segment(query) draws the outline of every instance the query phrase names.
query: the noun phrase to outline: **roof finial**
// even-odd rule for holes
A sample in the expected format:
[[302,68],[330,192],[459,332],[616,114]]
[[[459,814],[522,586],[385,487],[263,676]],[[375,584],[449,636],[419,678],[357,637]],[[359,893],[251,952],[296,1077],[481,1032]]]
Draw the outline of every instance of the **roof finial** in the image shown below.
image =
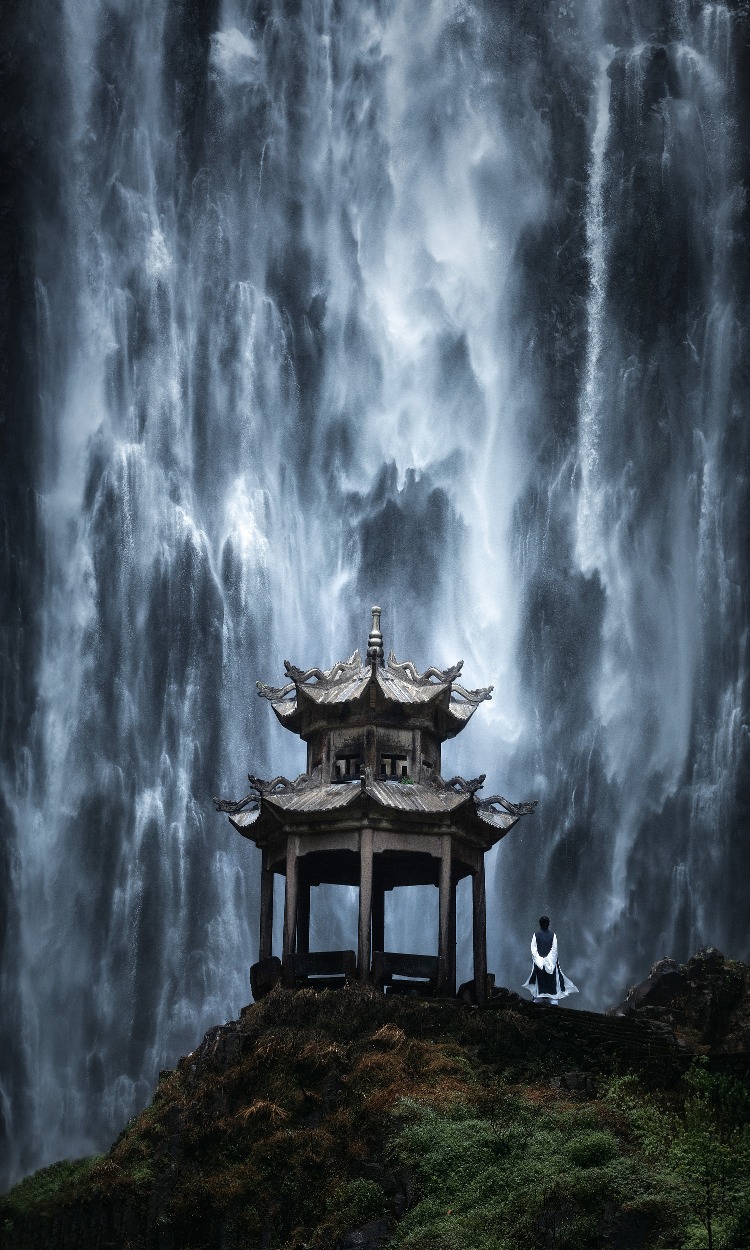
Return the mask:
[[367,660],[371,665],[382,664],[384,659],[383,640],[380,625],[381,608],[378,606],[372,606],[372,626],[368,639]]

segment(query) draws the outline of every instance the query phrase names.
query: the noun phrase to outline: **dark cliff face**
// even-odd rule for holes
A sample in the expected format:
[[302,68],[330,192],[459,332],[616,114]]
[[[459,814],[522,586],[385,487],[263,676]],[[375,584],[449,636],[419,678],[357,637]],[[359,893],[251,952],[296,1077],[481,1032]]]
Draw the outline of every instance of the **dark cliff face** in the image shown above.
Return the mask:
[[[0,91],[5,105],[0,138],[0,488],[0,768],[5,776],[24,776],[28,765],[26,750],[35,704],[42,624],[38,605],[44,573],[44,549],[38,492],[43,443],[38,411],[39,302],[36,281],[38,205],[44,204],[54,213],[59,213],[59,188],[53,150],[60,131],[51,93],[44,87],[45,37],[59,38],[57,15],[51,11],[44,20],[23,4],[11,3],[4,8],[0,72]],[[18,1044],[23,1016],[18,983],[19,901],[16,891],[22,836],[12,794],[5,786],[0,794],[0,996],[4,1002],[0,1027],[0,1086],[15,1093],[0,1099],[0,1156],[12,1157],[17,1147],[17,1124],[30,1112],[23,1053]],[[33,1163],[22,1155],[24,1168]]]
[[[152,1104],[127,1126],[107,1155],[45,1169],[0,1199],[0,1247],[101,1250],[125,1244],[148,1250],[205,1246],[362,1247],[459,1243],[465,1250],[546,1244],[544,1232],[554,1228],[556,1245],[578,1250],[610,1243],[636,1250],[665,1245],[701,1222],[691,1189],[692,1116],[702,1113],[700,1141],[730,1144],[736,1156],[723,1177],[732,1228],[739,1238],[750,1214],[734,1164],[744,1167],[743,1125],[750,1110],[748,1051],[722,1051],[748,1002],[750,968],[701,956],[691,961],[692,988],[682,985],[682,1009],[701,1013],[709,980],[718,997],[733,997],[713,1049],[695,1065],[695,1053],[642,1003],[629,1020],[536,1006],[505,992],[484,1012],[456,1003],[388,997],[354,987],[331,993],[274,991],[263,1003],[245,1009],[238,1021],[210,1030],[198,1048],[162,1075]],[[545,1159],[545,1184],[538,1184],[539,1152]]]
[[[474,4],[417,13],[405,5],[240,4],[230,24],[221,5],[162,0],[137,14],[100,0],[87,12],[62,2],[5,7],[3,68],[9,101],[2,201],[3,354],[0,477],[0,751],[1,1114],[13,1178],[42,1160],[107,1141],[149,1096],[158,1071],[214,1019],[235,1014],[256,948],[257,870],[213,817],[209,801],[246,773],[298,772],[302,761],[267,723],[252,684],[275,674],[284,655],[317,664],[360,644],[361,603],[380,602],[398,655],[466,657],[472,681],[496,684],[495,704],[455,767],[514,797],[540,797],[536,823],[503,845],[489,877],[490,967],[508,986],[523,982],[533,918],[546,909],[558,929],[565,968],[596,1007],[667,949],[681,959],[705,941],[745,956],[748,794],[748,343],[748,24],[743,4]],[[340,945],[341,916],[314,920],[319,945]],[[407,909],[398,940],[415,945],[423,918]]]

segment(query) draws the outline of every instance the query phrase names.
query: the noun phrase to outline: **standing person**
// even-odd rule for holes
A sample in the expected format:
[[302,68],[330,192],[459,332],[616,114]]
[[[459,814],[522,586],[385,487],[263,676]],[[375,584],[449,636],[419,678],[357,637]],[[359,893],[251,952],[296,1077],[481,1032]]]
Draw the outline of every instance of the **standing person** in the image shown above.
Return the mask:
[[563,976],[558,960],[556,934],[550,931],[550,921],[546,915],[539,918],[539,928],[534,934],[531,941],[531,950],[533,965],[531,973],[523,987],[529,990],[535,1001],[546,1001],[553,1005],[559,1005],[560,999],[578,991],[577,987],[567,978]]

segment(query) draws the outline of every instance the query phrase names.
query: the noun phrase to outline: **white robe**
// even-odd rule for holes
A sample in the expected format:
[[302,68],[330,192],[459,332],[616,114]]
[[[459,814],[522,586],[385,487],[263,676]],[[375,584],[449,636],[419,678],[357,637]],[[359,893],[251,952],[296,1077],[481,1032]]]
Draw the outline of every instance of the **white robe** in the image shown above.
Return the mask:
[[532,973],[523,986],[531,993],[534,999],[546,999],[553,1002],[579,991],[569,978],[561,973],[558,961],[556,934],[553,934],[552,946],[548,954],[543,957],[538,952],[535,932],[531,941],[531,952],[534,965],[548,975],[554,974],[556,979],[556,988],[555,993],[539,992],[536,982],[531,980]]

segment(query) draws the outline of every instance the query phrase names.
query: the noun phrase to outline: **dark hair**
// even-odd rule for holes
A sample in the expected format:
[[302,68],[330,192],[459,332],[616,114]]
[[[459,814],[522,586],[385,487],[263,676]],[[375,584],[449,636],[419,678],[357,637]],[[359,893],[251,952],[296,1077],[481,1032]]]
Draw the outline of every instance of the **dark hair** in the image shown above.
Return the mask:
[[546,931],[549,927],[550,922],[549,917],[545,916],[541,916],[539,920],[539,924],[542,929]]

